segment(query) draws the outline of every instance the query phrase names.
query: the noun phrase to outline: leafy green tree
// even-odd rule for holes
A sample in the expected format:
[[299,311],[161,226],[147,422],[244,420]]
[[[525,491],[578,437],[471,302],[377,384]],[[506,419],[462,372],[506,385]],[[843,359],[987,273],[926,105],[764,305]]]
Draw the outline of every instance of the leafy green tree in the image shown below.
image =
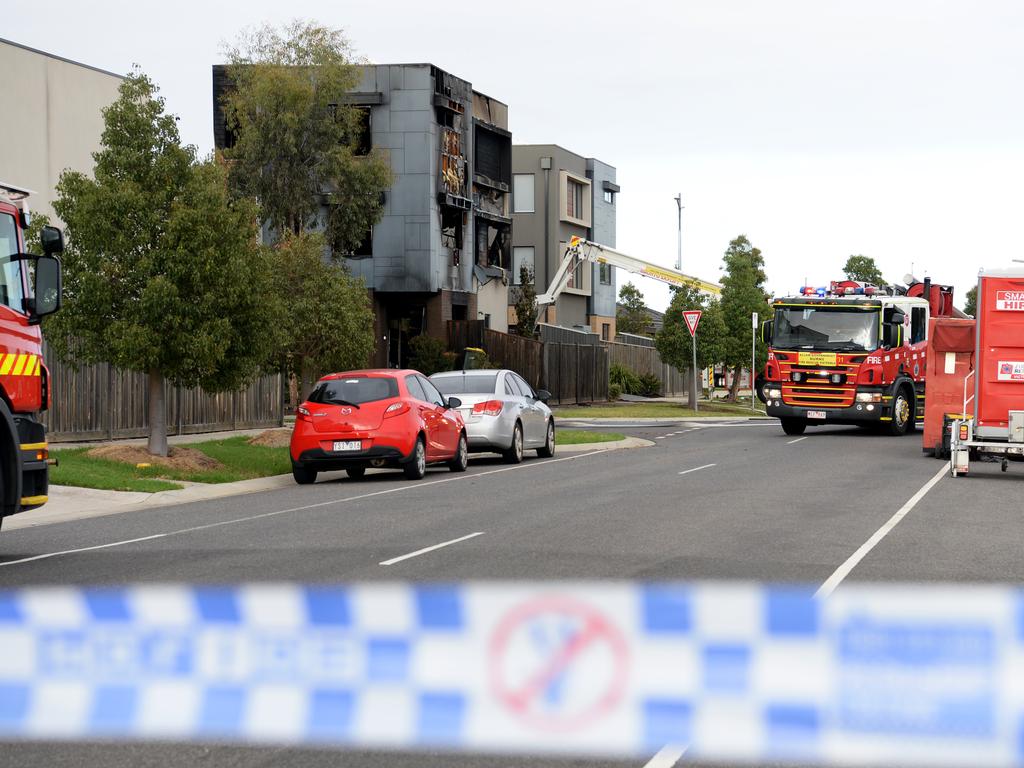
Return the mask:
[[966,292],[964,312],[972,317],[977,317],[977,287],[976,285]]
[[[663,361],[679,369],[688,371],[692,368],[693,342],[682,313],[689,310],[701,310],[702,314],[697,333],[697,361],[698,371],[722,361],[722,345],[726,330],[720,303],[691,286],[672,288],[672,299],[666,312],[662,329],[655,335],[655,345]],[[687,379],[691,405],[699,397],[691,372]]]
[[537,302],[534,271],[527,265],[523,263],[520,267],[520,285],[516,286],[515,293],[515,302],[514,306],[517,320],[516,333],[521,336],[528,338],[536,338],[536,319],[539,313]]
[[26,253],[41,254],[43,251],[41,239],[41,232],[44,227],[50,224],[49,218],[46,214],[33,212],[31,215],[30,225],[24,233]]
[[451,369],[451,361],[446,351],[446,344],[441,340],[423,333],[412,338],[409,343],[411,351],[410,367],[428,376]]
[[861,255],[851,255],[846,262],[843,269],[847,279],[860,281],[879,286],[885,286],[886,283],[882,275],[881,271],[877,266],[873,258]]
[[389,160],[380,150],[368,150],[363,140],[365,112],[347,101],[347,95],[357,87],[359,75],[349,42],[340,31],[297,20],[279,30],[265,25],[242,36],[237,44],[226,51],[229,60],[228,75],[232,84],[222,101],[228,126],[236,143],[223,154],[230,162],[230,181],[236,192],[258,198],[265,218],[277,232],[297,234],[320,227],[321,201],[326,199],[325,236],[334,254],[345,254],[361,243],[382,214],[382,195],[392,182]]
[[148,375],[150,453],[167,456],[165,382],[217,391],[237,389],[253,377],[269,352],[268,329],[276,326],[275,304],[265,300],[272,292],[270,265],[256,242],[257,207],[249,198],[229,199],[224,170],[213,161],[197,162],[195,148],[181,145],[175,116],[166,113],[156,85],[137,69],[121,83],[118,99],[103,111],[105,126],[92,178],[75,171],[65,171],[58,182],[55,209],[68,226],[68,248],[63,257],[65,294],[64,309],[48,321],[48,338],[57,353],[70,364],[105,362]]
[[[760,250],[752,245],[744,234],[731,241],[723,257],[724,274],[722,278],[721,308],[726,331],[722,339],[721,352],[722,362],[734,368],[734,377],[729,397],[732,402],[737,400],[741,371],[751,364],[751,315],[756,312],[761,316],[767,314],[769,297],[764,288],[766,277],[764,270],[764,260]],[[767,350],[758,337],[756,344],[756,356],[755,371],[763,367],[767,358]]]
[[622,306],[618,308],[616,320],[616,329],[618,333],[645,334],[650,324],[650,318],[645,304],[643,295],[640,290],[630,283],[625,283],[619,290],[619,302]]
[[363,368],[369,361],[374,349],[373,314],[369,295],[362,280],[353,278],[344,266],[328,262],[324,259],[325,241],[317,232],[287,236],[272,248],[277,280],[277,294],[285,308],[278,328],[284,341],[280,351],[287,369],[299,382],[301,398],[307,396],[316,380],[325,373]]

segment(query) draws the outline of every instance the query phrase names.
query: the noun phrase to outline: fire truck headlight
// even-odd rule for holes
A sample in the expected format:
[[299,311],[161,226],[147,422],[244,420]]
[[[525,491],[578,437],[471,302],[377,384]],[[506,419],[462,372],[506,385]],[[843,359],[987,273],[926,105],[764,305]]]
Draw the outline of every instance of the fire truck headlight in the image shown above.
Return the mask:
[[881,402],[881,393],[856,393],[856,401],[863,403],[877,403]]
[[766,388],[764,393],[766,398],[770,400],[776,400],[781,399],[782,395],[781,389],[777,388]]

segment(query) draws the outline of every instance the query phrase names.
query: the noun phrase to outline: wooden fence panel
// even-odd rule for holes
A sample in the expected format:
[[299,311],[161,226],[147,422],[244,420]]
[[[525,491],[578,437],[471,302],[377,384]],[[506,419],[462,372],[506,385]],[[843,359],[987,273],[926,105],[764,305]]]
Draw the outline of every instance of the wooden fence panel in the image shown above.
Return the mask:
[[[62,442],[145,437],[148,431],[148,381],[145,374],[116,369],[106,364],[82,365],[76,370],[58,360],[44,347],[44,354],[50,374],[51,408],[40,416],[51,442]],[[282,378],[279,373],[258,378],[242,391],[212,394],[199,389],[186,389],[165,385],[168,434],[184,434],[224,430],[280,426],[283,422]]]

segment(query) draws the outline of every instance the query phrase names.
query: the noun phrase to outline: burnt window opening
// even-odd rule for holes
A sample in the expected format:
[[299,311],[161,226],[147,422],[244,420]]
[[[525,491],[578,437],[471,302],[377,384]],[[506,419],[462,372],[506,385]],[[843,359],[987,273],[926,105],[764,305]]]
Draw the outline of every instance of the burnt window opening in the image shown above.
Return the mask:
[[345,254],[348,259],[364,259],[372,257],[372,228],[369,228],[359,244],[355,246],[350,253]]
[[478,217],[477,222],[477,264],[484,266],[495,266],[507,270],[511,269],[512,252],[510,227],[481,221]]
[[474,130],[475,148],[475,173],[480,175],[495,183],[510,185],[512,180],[511,175],[511,137],[497,133],[481,125],[476,125]]
[[327,104],[327,111],[333,120],[346,119],[351,123],[343,127],[341,143],[351,147],[353,154],[357,156],[365,156],[369,154],[372,148],[372,110],[370,106],[352,106],[346,115],[344,111],[339,118],[338,103]]
[[441,206],[441,245],[451,251],[453,265],[459,266],[463,244],[463,223],[464,215],[462,211]]

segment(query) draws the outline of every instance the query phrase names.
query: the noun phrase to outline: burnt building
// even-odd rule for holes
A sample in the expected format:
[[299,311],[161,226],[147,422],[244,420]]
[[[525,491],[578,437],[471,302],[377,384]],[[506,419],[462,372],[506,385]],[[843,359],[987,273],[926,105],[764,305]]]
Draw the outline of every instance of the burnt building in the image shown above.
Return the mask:
[[[366,111],[368,148],[379,149],[388,155],[395,180],[386,194],[383,214],[364,247],[343,258],[352,274],[362,278],[371,294],[376,315],[378,344],[376,366],[401,366],[409,359],[409,339],[422,333],[444,339],[448,320],[485,320],[496,330],[507,331],[508,279],[512,259],[511,174],[511,135],[508,130],[508,106],[473,89],[471,83],[429,64],[362,65],[359,83],[349,100]],[[229,143],[219,97],[227,85],[223,66],[213,66],[215,146],[222,148]]]

